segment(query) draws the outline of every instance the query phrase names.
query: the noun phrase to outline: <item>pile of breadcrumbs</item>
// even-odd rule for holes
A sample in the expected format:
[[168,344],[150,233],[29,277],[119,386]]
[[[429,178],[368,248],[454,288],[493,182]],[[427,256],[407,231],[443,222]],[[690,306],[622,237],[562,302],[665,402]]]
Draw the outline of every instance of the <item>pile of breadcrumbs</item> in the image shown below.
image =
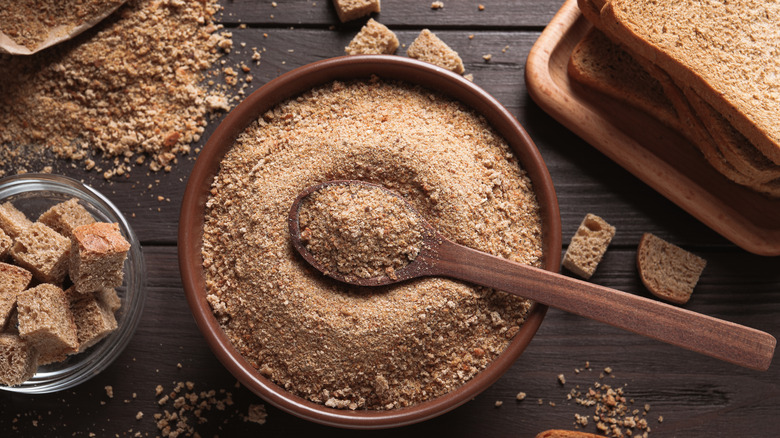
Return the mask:
[[230,108],[223,90],[208,90],[207,83],[216,60],[233,46],[229,35],[213,22],[219,7],[214,0],[189,1],[177,0],[131,0],[98,26],[74,39],[31,56],[0,55],[0,140],[0,162],[18,168],[37,159],[64,158],[81,161],[87,169],[101,170],[106,178],[127,173],[132,165],[147,163],[150,170],[170,169],[180,155],[189,152],[191,143],[198,141],[204,130],[209,112]]

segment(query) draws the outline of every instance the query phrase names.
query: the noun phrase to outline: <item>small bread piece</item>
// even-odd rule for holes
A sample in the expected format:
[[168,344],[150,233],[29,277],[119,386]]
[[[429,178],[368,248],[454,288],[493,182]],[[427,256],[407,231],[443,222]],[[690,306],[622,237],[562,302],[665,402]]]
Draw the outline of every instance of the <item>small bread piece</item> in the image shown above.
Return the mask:
[[465,70],[463,63],[457,52],[452,49],[428,29],[423,29],[416,39],[412,42],[407,51],[407,56],[412,58],[431,63],[461,75]]
[[17,386],[33,377],[37,369],[39,353],[25,340],[15,334],[4,333],[0,335],[0,384],[8,386]]
[[117,293],[116,289],[112,288],[104,288],[96,293],[98,300],[107,308],[112,312],[118,311],[121,307],[121,300]]
[[82,294],[75,291],[72,286],[66,293],[70,300],[70,308],[77,328],[77,332],[79,347],[78,352],[82,352],[88,348],[94,345],[118,328],[117,321],[112,311],[101,303],[96,293],[88,294]]
[[650,233],[645,233],[639,243],[637,255],[637,265],[641,280],[652,294],[662,299],[678,304],[684,304],[689,300],[694,288],[697,283],[702,272],[706,265],[706,261],[702,258],[697,256]]
[[70,250],[70,240],[42,223],[34,223],[20,234],[15,240],[11,250],[11,255],[18,265],[30,270],[35,278],[42,282],[57,284],[61,284],[67,275]]
[[0,228],[9,236],[13,239],[15,239],[26,229],[32,225],[32,222],[26,217],[24,213],[20,211],[9,202],[6,202],[0,205]]
[[0,260],[4,259],[9,255],[10,249],[13,243],[12,239],[0,228]]
[[549,430],[540,433],[536,435],[536,438],[603,438],[603,436],[580,431],[560,430]]
[[70,238],[72,234],[72,230],[79,226],[94,223],[95,219],[82,205],[78,203],[78,199],[74,198],[69,200],[55,205],[45,212],[38,218],[38,222],[43,223],[66,237]]
[[367,15],[373,12],[379,13],[381,8],[380,0],[333,0],[334,5],[339,18],[342,23]]
[[399,46],[399,41],[395,34],[385,26],[373,19],[369,19],[367,23],[345,48],[345,52],[349,55],[366,54],[393,54]]
[[5,327],[16,303],[17,295],[25,289],[29,284],[32,278],[32,274],[28,271],[22,268],[12,265],[0,262],[0,331]]
[[76,324],[70,309],[70,301],[64,291],[58,287],[50,284],[43,284],[20,293],[17,297],[17,307],[20,336],[31,343],[40,353],[39,364],[42,365],[63,360],[70,354],[78,351],[78,340]]
[[616,229],[600,217],[589,213],[586,215],[572,239],[564,256],[563,262],[563,266],[582,278],[588,279],[593,275],[607,248],[615,234]]
[[70,277],[77,291],[81,293],[86,293],[98,291],[104,288],[121,286],[123,277],[123,267],[130,245],[122,235],[116,223],[107,223],[97,222],[92,224],[79,226],[73,230],[70,270]]

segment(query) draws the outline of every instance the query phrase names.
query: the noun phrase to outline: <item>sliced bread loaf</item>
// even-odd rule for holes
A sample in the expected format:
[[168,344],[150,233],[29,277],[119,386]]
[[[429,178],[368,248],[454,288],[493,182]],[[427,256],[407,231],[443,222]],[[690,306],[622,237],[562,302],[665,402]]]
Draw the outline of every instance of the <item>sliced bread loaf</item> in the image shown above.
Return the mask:
[[780,3],[757,0],[747,0],[734,3],[708,2],[696,0],[658,0],[654,1],[610,0],[600,11],[600,23],[610,36],[628,47],[630,51],[658,65],[679,83],[689,86],[720,113],[771,161],[780,165],[780,125],[776,122],[780,109]]
[[637,254],[637,266],[641,280],[652,294],[662,299],[678,304],[684,304],[689,300],[692,293],[706,264],[705,260],[650,233],[645,233],[639,244]]

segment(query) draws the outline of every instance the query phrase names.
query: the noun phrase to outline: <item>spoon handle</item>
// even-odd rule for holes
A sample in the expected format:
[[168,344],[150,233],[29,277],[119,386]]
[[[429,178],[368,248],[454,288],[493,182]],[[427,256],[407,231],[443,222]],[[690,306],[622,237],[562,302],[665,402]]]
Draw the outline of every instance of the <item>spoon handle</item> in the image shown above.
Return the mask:
[[432,269],[434,275],[440,274],[504,291],[575,314],[592,319],[673,345],[714,357],[740,366],[763,371],[769,368],[777,341],[771,334],[653,300],[565,276],[560,274],[513,262],[468,248],[443,239],[435,250],[438,259]]

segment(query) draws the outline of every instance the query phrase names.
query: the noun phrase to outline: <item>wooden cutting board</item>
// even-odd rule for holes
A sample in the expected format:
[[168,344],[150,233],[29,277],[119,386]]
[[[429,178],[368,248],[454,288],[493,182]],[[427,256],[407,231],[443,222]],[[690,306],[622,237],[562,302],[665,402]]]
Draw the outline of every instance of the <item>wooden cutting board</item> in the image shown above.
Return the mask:
[[546,28],[531,50],[526,65],[526,83],[530,95],[546,112],[607,156],[693,216],[738,246],[755,254],[771,256],[780,255],[780,200],[772,199],[730,181],[709,165],[697,148],[680,135],[642,111],[604,96],[586,92],[570,81],[567,72],[568,61],[575,46],[592,26],[580,13],[576,0],[567,0]]

